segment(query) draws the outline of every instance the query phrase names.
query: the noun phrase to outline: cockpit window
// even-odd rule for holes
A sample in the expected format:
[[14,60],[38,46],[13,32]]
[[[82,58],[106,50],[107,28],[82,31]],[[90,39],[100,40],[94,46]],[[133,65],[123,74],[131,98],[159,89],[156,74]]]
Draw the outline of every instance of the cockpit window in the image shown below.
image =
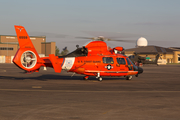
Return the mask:
[[116,58],[118,64],[126,64],[126,63],[124,58]]
[[64,56],[58,56],[59,58],[68,57],[73,57],[86,56],[88,55],[88,49],[84,47],[80,48],[78,48],[74,51]]
[[133,68],[137,70],[139,68],[135,65],[134,64],[129,58],[129,60],[133,66]]
[[126,58],[128,65],[129,70],[132,70],[132,68],[130,60],[127,58]]
[[129,59],[127,58],[126,58],[128,65],[131,65],[131,63]]
[[103,57],[103,63],[113,64],[114,62],[113,58],[111,57]]

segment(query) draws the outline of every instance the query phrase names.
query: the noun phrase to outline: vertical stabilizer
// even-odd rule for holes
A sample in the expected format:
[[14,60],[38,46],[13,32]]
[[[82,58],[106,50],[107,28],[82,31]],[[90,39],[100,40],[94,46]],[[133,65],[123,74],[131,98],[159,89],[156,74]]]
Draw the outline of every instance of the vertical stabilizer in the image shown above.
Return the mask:
[[25,29],[23,26],[19,26],[15,25],[15,29],[20,48],[18,50],[15,56],[14,55],[13,63],[16,64],[16,65],[24,70],[29,71],[35,71],[39,70],[39,68],[43,65],[43,61],[40,58],[31,40],[30,39],[30,38]]
[[20,48],[34,48],[34,46],[31,41],[30,38],[25,29],[23,26],[19,26],[15,25],[15,27],[14,25],[17,36]]

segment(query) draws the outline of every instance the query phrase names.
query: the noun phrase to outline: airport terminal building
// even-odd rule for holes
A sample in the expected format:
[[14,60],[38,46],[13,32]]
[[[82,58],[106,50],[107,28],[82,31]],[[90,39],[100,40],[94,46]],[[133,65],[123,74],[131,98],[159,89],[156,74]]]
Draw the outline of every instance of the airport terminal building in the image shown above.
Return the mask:
[[[0,35],[0,63],[12,63],[12,60],[14,56],[19,48],[19,46],[17,36],[9,35]],[[55,54],[55,49],[56,43],[54,42],[46,42],[46,36],[30,36],[30,38],[35,48],[40,56],[41,57],[48,56],[50,54]]]

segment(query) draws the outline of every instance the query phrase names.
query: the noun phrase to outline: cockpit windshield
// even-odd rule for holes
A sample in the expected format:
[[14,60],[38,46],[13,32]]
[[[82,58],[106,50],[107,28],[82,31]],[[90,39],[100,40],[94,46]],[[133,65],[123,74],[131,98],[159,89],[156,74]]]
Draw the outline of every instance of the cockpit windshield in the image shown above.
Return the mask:
[[86,56],[88,55],[88,49],[84,47],[80,48],[78,48],[74,51],[66,55],[62,56],[58,56],[59,58],[68,57],[73,57]]
[[127,58],[127,62],[128,60],[133,66],[133,68],[138,69],[138,68],[131,60]]

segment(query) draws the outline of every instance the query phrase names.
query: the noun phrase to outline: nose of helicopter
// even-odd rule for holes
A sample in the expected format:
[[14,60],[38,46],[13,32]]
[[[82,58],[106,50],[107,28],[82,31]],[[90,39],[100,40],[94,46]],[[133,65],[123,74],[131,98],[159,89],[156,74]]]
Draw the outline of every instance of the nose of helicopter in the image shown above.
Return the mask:
[[143,73],[143,69],[140,67],[138,67],[138,74],[139,74]]
[[133,65],[134,69],[134,71],[138,71],[138,75],[139,74],[143,73],[143,69],[140,67]]

